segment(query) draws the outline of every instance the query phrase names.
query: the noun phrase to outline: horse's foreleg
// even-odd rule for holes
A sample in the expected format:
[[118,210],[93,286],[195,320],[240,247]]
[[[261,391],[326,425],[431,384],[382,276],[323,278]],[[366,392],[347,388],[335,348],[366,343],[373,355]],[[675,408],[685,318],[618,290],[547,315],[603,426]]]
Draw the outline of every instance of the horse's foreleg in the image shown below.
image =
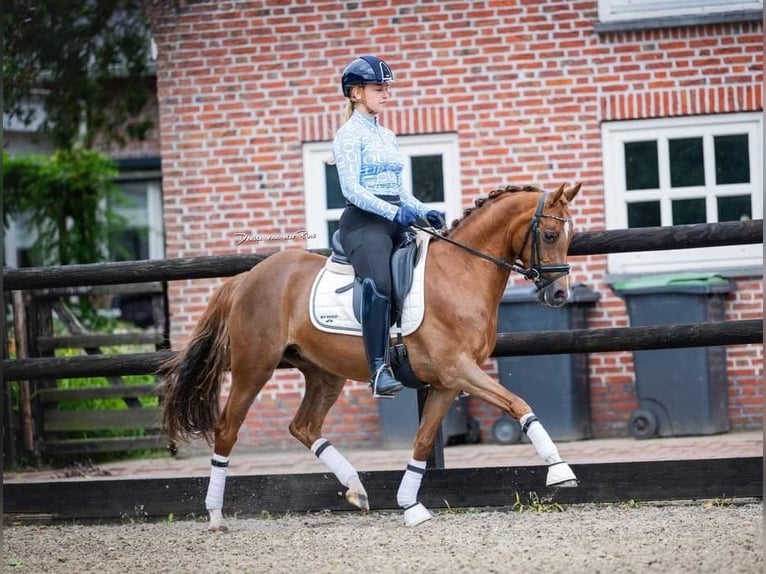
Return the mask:
[[322,425],[327,414],[336,401],[345,383],[345,379],[320,370],[312,365],[304,365],[299,368],[304,373],[306,384],[306,392],[299,408],[289,427],[291,434],[314,453],[317,458],[333,473],[341,484],[346,487],[345,498],[353,505],[362,510],[369,510],[368,496],[355,468],[329,440],[322,436]]
[[561,458],[558,449],[545,429],[528,404],[521,398],[487,375],[478,365],[468,363],[461,366],[453,380],[458,381],[464,391],[501,409],[520,422],[523,431],[527,436],[539,455],[548,464],[548,471],[546,481],[546,486],[564,487],[577,485],[577,479],[570,466]]
[[519,419],[522,430],[527,436],[539,455],[548,464],[548,471],[546,479],[546,486],[565,487],[577,486],[577,479],[570,466],[562,459],[556,446],[545,429],[535,415],[531,411]]
[[407,526],[415,526],[433,518],[433,514],[417,499],[422,480],[426,470],[427,459],[433,448],[435,438],[443,419],[458,393],[448,390],[431,388],[425,403],[419,428],[416,435],[413,446],[413,455],[407,465],[397,493],[397,503],[404,511],[405,522]]

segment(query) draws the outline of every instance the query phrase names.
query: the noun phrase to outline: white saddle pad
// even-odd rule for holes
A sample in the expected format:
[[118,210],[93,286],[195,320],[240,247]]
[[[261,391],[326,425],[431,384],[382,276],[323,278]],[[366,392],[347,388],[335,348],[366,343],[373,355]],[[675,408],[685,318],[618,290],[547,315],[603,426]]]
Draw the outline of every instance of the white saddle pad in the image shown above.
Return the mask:
[[[335,291],[347,286],[355,279],[350,265],[339,265],[328,258],[327,262],[317,275],[314,281],[310,295],[310,315],[312,323],[319,330],[337,334],[362,335],[361,325],[354,315],[353,308],[353,292],[351,288],[341,293]],[[412,288],[405,300],[402,315],[402,335],[405,336],[417,330],[422,322],[424,311],[424,273],[430,236],[418,232],[418,240],[421,250],[421,254],[414,271]]]

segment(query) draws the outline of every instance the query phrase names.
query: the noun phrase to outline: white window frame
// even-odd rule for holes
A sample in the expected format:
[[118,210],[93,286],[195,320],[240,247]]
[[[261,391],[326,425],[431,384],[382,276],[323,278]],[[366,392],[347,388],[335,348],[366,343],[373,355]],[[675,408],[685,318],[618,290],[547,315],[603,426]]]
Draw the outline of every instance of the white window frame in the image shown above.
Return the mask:
[[[332,141],[306,143],[303,147],[303,170],[307,227],[306,232],[307,248],[312,249],[329,247],[327,228],[328,221],[339,219],[344,208],[327,209],[326,200],[325,177],[325,164],[332,161]],[[461,215],[461,198],[457,135],[452,133],[400,136],[397,139],[400,150],[407,158],[426,155],[441,155],[443,169],[444,201],[426,203],[429,207],[446,212],[447,222]],[[402,175],[405,186],[411,189],[412,174],[409,161],[406,161]]]
[[703,16],[753,10],[763,10],[763,0],[598,0],[599,22],[629,21],[687,16]]
[[[636,201],[660,200],[662,226],[671,226],[671,200],[688,196],[691,190],[708,199],[728,195],[751,195],[753,219],[763,219],[763,176],[762,161],[763,117],[759,112],[722,115],[611,122],[602,123],[602,133],[606,223],[607,229],[627,229],[627,204]],[[630,274],[634,273],[740,269],[763,265],[762,245],[738,245],[731,246],[676,250],[608,254],[608,271],[614,274]],[[667,139],[702,136],[705,167],[705,185],[697,188],[670,188]],[[716,185],[712,138],[716,135],[727,135],[748,133],[751,183]],[[659,189],[626,191],[624,144],[629,142],[658,140]],[[707,222],[717,222],[717,212],[713,201],[708,201]]]

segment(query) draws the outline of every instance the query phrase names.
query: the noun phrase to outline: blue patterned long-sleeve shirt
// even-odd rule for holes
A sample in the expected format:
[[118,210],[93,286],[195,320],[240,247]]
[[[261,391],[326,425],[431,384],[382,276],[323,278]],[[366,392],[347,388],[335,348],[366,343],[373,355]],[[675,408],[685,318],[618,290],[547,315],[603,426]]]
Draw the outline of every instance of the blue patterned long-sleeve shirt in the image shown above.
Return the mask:
[[404,157],[399,150],[394,132],[377,124],[376,118],[369,118],[357,111],[349,119],[337,132],[333,144],[333,154],[338,173],[342,193],[348,202],[363,210],[374,213],[391,220],[395,217],[398,207],[389,201],[396,200],[415,209],[419,217],[425,217],[428,208],[403,187],[402,172],[404,165]]

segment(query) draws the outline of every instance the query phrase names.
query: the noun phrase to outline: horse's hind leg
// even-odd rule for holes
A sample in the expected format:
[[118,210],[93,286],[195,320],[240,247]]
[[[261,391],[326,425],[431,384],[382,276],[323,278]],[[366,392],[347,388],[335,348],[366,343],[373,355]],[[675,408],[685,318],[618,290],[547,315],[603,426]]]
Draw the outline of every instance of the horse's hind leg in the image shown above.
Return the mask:
[[[232,355],[232,381],[229,395],[215,428],[214,450],[211,461],[210,477],[205,502],[210,518],[208,530],[215,532],[226,531],[222,513],[225,486],[230,454],[237,439],[238,432],[256,396],[271,377],[274,368],[259,367],[256,361],[248,358],[238,359]],[[266,365],[270,362],[277,366],[279,357],[271,361],[265,361]]]
[[295,365],[304,373],[306,390],[302,401],[289,427],[290,433],[299,441],[313,452],[335,475],[341,484],[347,488],[345,496],[350,503],[363,510],[369,510],[368,496],[359,478],[357,470],[353,466],[322,434],[322,427],[325,417],[336,401],[345,383],[345,379],[308,364]]
[[415,526],[434,517],[431,513],[423,504],[418,501],[418,494],[422,480],[426,470],[428,456],[432,451],[436,435],[440,428],[442,421],[459,392],[453,390],[443,389],[436,389],[432,387],[429,391],[423,410],[420,425],[414,440],[412,457],[408,463],[397,493],[397,504],[403,509],[406,526]]

